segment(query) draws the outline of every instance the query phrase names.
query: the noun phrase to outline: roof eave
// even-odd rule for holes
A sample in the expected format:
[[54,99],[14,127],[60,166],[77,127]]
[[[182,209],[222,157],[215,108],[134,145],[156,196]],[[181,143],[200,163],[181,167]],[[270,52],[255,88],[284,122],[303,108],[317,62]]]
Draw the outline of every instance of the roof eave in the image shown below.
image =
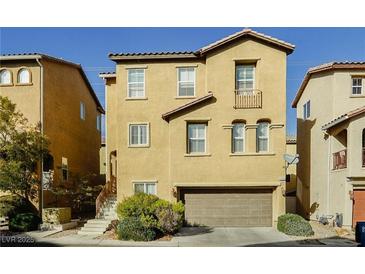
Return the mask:
[[171,116],[175,114],[180,112],[205,101],[209,99],[213,98],[213,94],[214,93],[210,92],[208,94],[202,97],[188,103],[177,108],[162,114],[162,119],[168,122],[169,122]]
[[190,54],[182,55],[178,54],[166,55],[159,55],[155,54],[157,55],[138,55],[132,56],[134,55],[125,56],[121,56],[109,55],[109,59],[116,62],[120,61],[139,60],[147,60],[166,59],[195,59],[199,57],[194,54]]

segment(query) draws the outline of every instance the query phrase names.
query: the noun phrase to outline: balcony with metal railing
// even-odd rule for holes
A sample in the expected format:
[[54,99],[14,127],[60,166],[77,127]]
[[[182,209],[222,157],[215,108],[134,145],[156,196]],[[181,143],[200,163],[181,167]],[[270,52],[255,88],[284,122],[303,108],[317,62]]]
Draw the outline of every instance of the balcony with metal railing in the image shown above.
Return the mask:
[[262,91],[255,89],[253,90],[235,90],[235,101],[234,108],[237,109],[249,109],[262,108]]

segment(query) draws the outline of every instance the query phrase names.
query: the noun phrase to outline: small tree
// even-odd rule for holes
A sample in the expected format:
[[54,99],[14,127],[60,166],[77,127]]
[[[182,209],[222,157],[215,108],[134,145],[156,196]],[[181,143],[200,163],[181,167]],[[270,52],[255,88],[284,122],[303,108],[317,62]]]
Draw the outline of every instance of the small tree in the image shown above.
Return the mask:
[[16,109],[16,105],[10,101],[7,97],[0,96],[0,190],[22,195],[28,199],[32,199],[36,198],[41,184],[39,176],[37,176],[37,164],[41,159],[43,154],[48,153],[48,147],[49,143],[47,138],[42,135],[39,124],[35,126],[30,125],[27,119]]

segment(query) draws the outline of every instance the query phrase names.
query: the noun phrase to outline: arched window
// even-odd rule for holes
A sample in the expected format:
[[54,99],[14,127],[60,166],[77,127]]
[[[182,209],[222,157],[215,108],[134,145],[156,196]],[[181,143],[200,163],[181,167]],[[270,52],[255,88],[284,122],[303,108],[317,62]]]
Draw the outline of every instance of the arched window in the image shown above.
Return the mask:
[[11,76],[11,72],[8,70],[4,69],[0,71],[0,84],[11,84],[12,82]]
[[20,69],[18,73],[18,83],[22,84],[26,84],[30,83],[30,71],[28,69],[22,68],[24,69]]
[[259,121],[257,125],[256,135],[257,141],[256,139],[257,148],[257,152],[268,152],[269,150],[269,122],[267,121]]
[[233,122],[232,131],[232,153],[243,153],[245,150],[245,123],[243,122]]

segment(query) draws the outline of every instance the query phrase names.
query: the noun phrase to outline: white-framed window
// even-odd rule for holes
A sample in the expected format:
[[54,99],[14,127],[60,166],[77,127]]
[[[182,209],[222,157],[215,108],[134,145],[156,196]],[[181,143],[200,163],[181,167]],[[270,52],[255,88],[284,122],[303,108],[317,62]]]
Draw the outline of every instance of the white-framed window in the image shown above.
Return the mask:
[[11,76],[12,76],[10,71],[6,69],[2,69],[4,70],[0,70],[0,84],[6,85],[7,84],[11,84],[12,82]]
[[232,153],[243,153],[245,150],[245,124],[243,123],[234,123],[232,129]]
[[145,69],[141,69],[140,68],[136,69],[129,69],[127,70],[128,76],[128,83],[127,81],[128,88],[127,86],[128,92],[128,98],[144,98],[145,96]]
[[157,193],[156,183],[154,182],[134,182],[133,185],[135,195],[137,193],[143,193],[156,195]]
[[269,123],[267,122],[259,122],[257,126],[256,132],[257,140],[257,152],[268,152],[269,150]]
[[86,118],[86,108],[84,103],[82,102],[80,102],[80,118],[83,120],[87,119]]
[[238,93],[252,92],[255,88],[255,66],[251,64],[238,64],[240,65],[236,65],[236,89]]
[[184,97],[195,96],[195,77],[196,79],[195,72],[196,74],[195,69],[194,67],[182,67],[178,68],[178,96],[180,97]]
[[101,114],[97,114],[96,125],[98,131],[102,131],[101,130],[102,117]]
[[352,95],[360,95],[362,94],[363,84],[363,78],[352,78]]
[[18,71],[18,76],[17,80],[19,84],[27,84],[31,83],[31,78],[30,71],[28,69],[24,68],[23,68]]
[[188,123],[188,154],[201,153],[205,153],[206,151],[206,132],[207,124],[205,123]]
[[143,124],[130,124],[129,127],[129,145],[132,146],[147,146],[149,143],[149,125],[145,123]]
[[307,101],[303,106],[303,119],[306,120],[310,117],[311,113],[311,108],[310,101]]
[[62,157],[62,161],[61,170],[62,181],[68,181],[69,172],[68,167],[68,159],[64,157]]

